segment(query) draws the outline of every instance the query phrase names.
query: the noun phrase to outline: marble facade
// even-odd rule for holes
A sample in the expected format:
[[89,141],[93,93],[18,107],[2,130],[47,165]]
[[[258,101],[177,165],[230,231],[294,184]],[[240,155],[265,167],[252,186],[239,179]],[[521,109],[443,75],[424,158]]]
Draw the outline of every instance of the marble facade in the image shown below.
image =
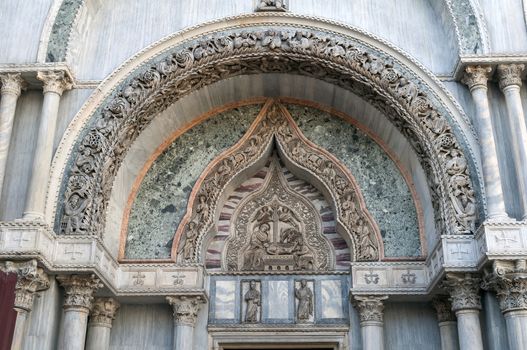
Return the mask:
[[[527,347],[527,88],[524,84],[527,59],[527,2],[487,0],[385,2],[330,0],[155,1],[43,0],[37,4],[10,2],[0,3],[0,27],[5,37],[0,46],[0,271],[18,278],[11,294],[17,322],[3,325],[12,334],[11,349],[166,349],[297,348],[366,349],[519,350]],[[20,18],[33,18],[29,25]]]

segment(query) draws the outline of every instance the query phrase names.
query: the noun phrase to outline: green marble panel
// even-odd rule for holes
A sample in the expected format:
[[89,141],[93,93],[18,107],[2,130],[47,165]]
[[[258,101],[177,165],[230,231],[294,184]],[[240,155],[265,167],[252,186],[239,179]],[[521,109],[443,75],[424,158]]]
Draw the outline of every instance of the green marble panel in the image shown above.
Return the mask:
[[192,128],[175,140],[154,162],[143,180],[130,212],[125,252],[125,257],[132,259],[156,259],[169,258],[173,236],[181,219],[185,214],[187,202],[195,182],[209,163],[223,151],[234,145],[245,133],[256,117],[262,106],[257,104],[233,109],[219,114]]
[[349,168],[356,180],[361,190],[368,209],[378,224],[383,238],[385,253],[385,257],[410,256],[419,256],[421,252],[416,208],[408,186],[396,165],[380,146],[363,132],[347,122],[328,113],[315,109],[292,104],[287,107],[303,134],[311,141],[330,152]]

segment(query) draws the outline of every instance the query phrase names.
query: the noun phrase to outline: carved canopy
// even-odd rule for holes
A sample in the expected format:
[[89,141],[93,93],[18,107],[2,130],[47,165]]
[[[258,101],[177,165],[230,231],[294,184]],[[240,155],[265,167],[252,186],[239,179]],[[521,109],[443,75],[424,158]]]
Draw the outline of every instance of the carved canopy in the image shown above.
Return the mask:
[[[263,158],[267,158],[274,143],[285,160],[304,172],[330,196],[336,215],[337,226],[351,242],[352,259],[359,261],[369,261],[378,260],[383,257],[382,241],[378,227],[366,208],[360,191],[352,175],[336,158],[326,151],[318,147],[306,139],[295,124],[285,107],[271,100],[265,105],[257,118],[244,136],[237,144],[213,161],[197,182],[191,194],[186,213],[177,231],[172,253],[174,257],[178,251],[180,261],[200,262],[203,240],[214,224],[214,216],[223,193],[237,176]],[[327,263],[318,265],[327,267]]]
[[208,84],[236,75],[275,72],[298,74],[314,77],[345,88],[367,100],[386,115],[409,141],[420,157],[422,166],[426,173],[434,206],[437,230],[443,234],[455,234],[473,231],[477,215],[476,195],[468,169],[475,164],[466,157],[451,124],[445,114],[446,110],[430,92],[430,88],[394,58],[357,40],[312,28],[276,28],[238,28],[229,32],[213,33],[198,41],[188,42],[162,57],[124,82],[122,86],[95,114],[71,156],[69,172],[57,221],[57,231],[63,234],[86,234],[101,235],[104,230],[106,209],[115,175],[131,143],[157,114],[182,97]]

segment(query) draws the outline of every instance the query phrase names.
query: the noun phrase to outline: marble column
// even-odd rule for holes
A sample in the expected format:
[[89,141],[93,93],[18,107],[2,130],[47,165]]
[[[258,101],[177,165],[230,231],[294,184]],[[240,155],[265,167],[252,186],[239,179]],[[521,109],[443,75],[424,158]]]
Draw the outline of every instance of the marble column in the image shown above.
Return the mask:
[[0,269],[7,273],[13,273],[17,274],[17,282],[15,288],[15,297],[14,308],[17,313],[15,328],[11,348],[13,350],[18,350],[22,349],[24,340],[26,336],[28,326],[27,323],[33,304],[36,293],[49,288],[50,284],[48,277],[40,267],[38,269],[36,259],[24,262],[6,262],[0,265]]
[[497,68],[497,74],[499,81],[499,86],[505,96],[508,113],[511,140],[516,174],[518,180],[520,200],[522,204],[522,220],[527,220],[527,128],[520,93],[520,88],[522,84],[521,75],[525,68],[524,64],[500,64]]
[[25,81],[21,77],[21,73],[6,73],[4,74],[0,74],[0,81],[1,85],[0,94],[0,195],[2,192],[4,179],[13,125],[17,102],[19,96],[26,85]]
[[462,82],[468,86],[472,95],[476,108],[475,124],[479,139],[483,177],[486,192],[487,212],[487,219],[492,220],[509,218],[506,213],[499,169],[497,157],[497,153],[493,131],[489,103],[487,95],[487,81],[491,72],[491,66],[466,66]]
[[447,273],[443,286],[449,293],[451,297],[452,307],[452,311],[454,311],[457,318],[457,324],[460,350],[483,350],[483,345],[479,313],[480,315],[481,305],[479,292],[481,279],[478,277],[469,273]]
[[63,275],[56,278],[65,289],[64,312],[62,326],[59,337],[59,349],[70,350],[84,350],[88,315],[92,304],[94,292],[102,286],[99,279],[92,275]]
[[358,311],[360,321],[363,350],[384,350],[384,345],[383,318],[384,301],[389,297],[385,296],[377,296],[355,295],[353,304]]
[[198,312],[201,306],[205,301],[203,297],[194,295],[195,296],[166,296],[167,300],[173,308],[174,324],[174,337],[173,348],[176,350],[186,349],[191,350],[193,349],[193,334]]
[[86,350],[105,350],[109,349],[110,335],[113,320],[115,319],[116,312],[120,305],[119,302],[112,298],[96,298],[93,304],[89,319],[87,339]]
[[432,300],[432,304],[436,310],[438,319],[438,325],[440,330],[441,344],[441,350],[459,350],[459,345],[457,327],[457,323],[455,315],[452,310],[452,306],[450,302],[446,296],[437,296]]
[[493,271],[485,276],[483,284],[483,288],[496,292],[500,307],[505,319],[510,350],[514,350],[527,349],[527,262],[523,260],[515,261],[494,261],[493,266]]
[[29,220],[36,220],[43,219],[46,195],[53,153],[53,144],[55,135],[58,113],[60,98],[64,91],[71,88],[72,84],[69,78],[62,71],[58,72],[51,71],[47,72],[38,72],[37,77],[44,84],[43,88],[44,98],[38,132],[37,141],[31,173],[31,178],[30,180],[24,213],[24,219]]

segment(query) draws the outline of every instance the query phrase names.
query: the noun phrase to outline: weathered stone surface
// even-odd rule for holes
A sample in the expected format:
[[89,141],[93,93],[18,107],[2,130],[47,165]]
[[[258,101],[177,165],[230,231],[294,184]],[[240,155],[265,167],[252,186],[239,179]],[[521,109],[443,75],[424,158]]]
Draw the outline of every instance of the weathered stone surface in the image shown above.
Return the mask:
[[126,246],[126,258],[169,258],[174,234],[181,219],[185,213],[188,198],[196,180],[211,161],[224,150],[234,145],[245,132],[260,110],[261,105],[251,105],[230,110],[222,113],[194,127],[176,139],[156,160],[143,180],[130,213]]

